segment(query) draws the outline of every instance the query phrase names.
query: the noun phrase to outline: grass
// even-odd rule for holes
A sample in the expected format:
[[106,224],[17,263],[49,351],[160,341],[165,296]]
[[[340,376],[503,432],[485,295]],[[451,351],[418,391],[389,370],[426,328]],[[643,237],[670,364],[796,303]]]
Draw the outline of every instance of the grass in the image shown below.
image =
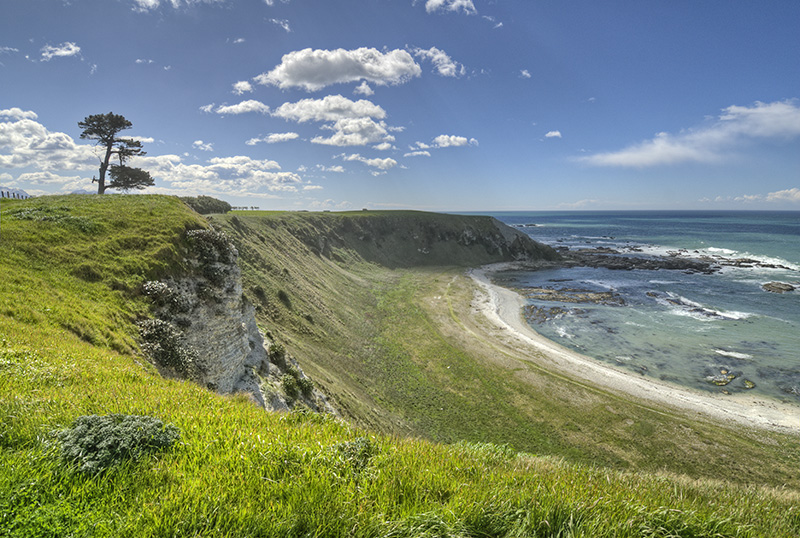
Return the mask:
[[[13,284],[3,284],[0,324],[0,536],[216,536],[493,537],[530,536],[637,537],[800,536],[797,489],[628,470],[583,462],[558,455],[534,456],[502,442],[460,441],[444,444],[421,438],[366,429],[342,420],[306,413],[268,414],[243,397],[218,395],[191,383],[163,378],[137,354],[132,318],[147,311],[136,290],[141,280],[180,269],[181,231],[203,223],[172,198],[106,196],[27,201],[0,207],[3,251],[0,275],[13,275]],[[369,397],[347,408],[381,424],[392,414],[415,428],[444,428],[433,403],[420,401],[418,414],[409,410],[409,403],[434,389],[456,407],[490,387],[501,400],[515,394],[514,381],[493,383],[442,327],[428,302],[445,290],[456,307],[468,288],[450,272],[388,271],[363,261],[342,267],[318,258],[297,257],[304,249],[288,235],[276,244],[264,229],[262,245],[272,244],[272,280],[247,282],[262,287],[261,312],[280,318],[283,324],[261,319],[295,356],[331,345],[342,345],[340,360],[313,367],[321,374],[349,381],[337,390],[362,392]],[[86,475],[60,460],[55,432],[69,426],[78,416],[114,413],[155,417],[180,429],[180,443],[96,475]],[[5,211],[50,203],[70,208],[66,213],[91,220],[105,231],[104,237],[62,235],[63,222],[14,220]],[[93,243],[107,244],[135,229],[145,241],[125,252],[93,247]],[[83,264],[106,269],[96,281],[74,280],[74,268]],[[303,297],[302,271],[318,271],[319,293]],[[373,372],[393,361],[411,370],[399,377]],[[346,353],[374,336],[373,350],[345,362]],[[482,408],[476,404],[447,420],[465,419]],[[83,332],[62,323],[69,308]],[[272,284],[285,291],[290,307],[273,296]],[[45,263],[47,251],[59,256],[59,264]],[[152,254],[171,251],[166,265]],[[377,362],[372,370],[360,366],[370,357]],[[352,321],[370,315],[360,326]],[[119,320],[107,317],[120,309]],[[347,338],[362,338],[345,347]],[[763,466],[772,465],[766,451]],[[8,298],[9,291],[26,296]]]

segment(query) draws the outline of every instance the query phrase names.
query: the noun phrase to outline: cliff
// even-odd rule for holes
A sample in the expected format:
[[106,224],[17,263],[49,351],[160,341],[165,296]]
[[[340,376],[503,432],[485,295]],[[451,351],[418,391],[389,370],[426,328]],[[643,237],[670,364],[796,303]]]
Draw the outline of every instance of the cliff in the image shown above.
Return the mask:
[[287,410],[301,404],[314,410],[335,413],[323,394],[314,388],[297,363],[286,356],[283,346],[271,346],[257,326],[254,306],[243,296],[240,270],[237,262],[238,252],[223,233],[208,229],[186,231],[186,238],[189,248],[184,261],[189,270],[179,276],[144,283],[144,293],[153,299],[155,318],[140,322],[140,332],[144,342],[142,347],[151,357],[163,374],[191,379],[221,394],[247,393],[257,404],[271,410]]

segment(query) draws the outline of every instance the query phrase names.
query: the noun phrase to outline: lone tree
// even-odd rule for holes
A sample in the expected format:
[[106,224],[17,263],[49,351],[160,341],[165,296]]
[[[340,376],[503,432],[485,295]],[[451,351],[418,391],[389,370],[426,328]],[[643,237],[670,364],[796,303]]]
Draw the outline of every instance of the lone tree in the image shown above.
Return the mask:
[[[140,141],[118,136],[119,132],[132,127],[132,123],[123,116],[110,113],[91,115],[77,124],[83,130],[80,136],[81,139],[97,140],[97,145],[105,149],[105,154],[100,163],[99,174],[99,179],[93,178],[93,183],[98,182],[98,194],[103,194],[107,188],[124,190],[139,189],[154,185],[154,181],[148,172],[138,168],[132,168],[124,164],[131,157],[145,155]],[[119,161],[119,165],[109,163],[114,155]],[[106,178],[107,171],[111,177],[111,181],[107,185]]]

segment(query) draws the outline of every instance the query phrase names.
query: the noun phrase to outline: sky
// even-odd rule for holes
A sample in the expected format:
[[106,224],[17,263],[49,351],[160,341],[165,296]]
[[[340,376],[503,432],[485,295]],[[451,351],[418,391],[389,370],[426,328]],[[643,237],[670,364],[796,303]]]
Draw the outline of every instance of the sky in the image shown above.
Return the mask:
[[96,191],[100,149],[80,136],[79,122],[89,115],[115,112],[134,124],[120,135],[140,140],[147,154],[129,162],[150,172],[156,184],[142,192],[188,196],[209,195],[239,206],[289,210],[408,209],[456,211],[705,209],[800,210],[800,3],[795,0],[628,0],[6,0],[0,3],[0,185],[38,195]]

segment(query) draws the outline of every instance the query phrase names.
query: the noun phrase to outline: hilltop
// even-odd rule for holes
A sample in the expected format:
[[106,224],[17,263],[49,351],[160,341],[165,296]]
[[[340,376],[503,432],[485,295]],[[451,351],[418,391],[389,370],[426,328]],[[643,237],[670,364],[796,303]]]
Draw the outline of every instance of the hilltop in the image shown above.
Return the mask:
[[[482,263],[556,255],[486,218],[411,212],[305,213],[241,212],[202,218],[176,198],[159,196],[71,196],[3,201],[0,216],[3,285],[0,294],[0,496],[0,536],[311,536],[791,536],[799,534],[796,467],[800,454],[796,437],[773,432],[736,429],[640,403],[517,361],[500,340],[487,339],[472,303],[477,289],[464,270]],[[305,378],[341,415],[308,412],[313,400],[290,399],[294,411],[268,412],[252,395],[227,390],[153,362],[142,339],[141,321],[162,318],[145,283],[170,283],[182,289],[189,278],[198,298],[185,313],[200,304],[252,318],[267,346],[260,368],[242,363],[262,392],[283,390],[289,366],[296,360],[295,382]],[[181,439],[168,449],[125,462],[99,475],[87,475],[64,462],[57,435],[79,417],[113,414],[153,417],[176,427]],[[195,243],[198,233],[221,240],[212,251]],[[281,356],[287,360],[278,382],[267,379]],[[191,332],[201,328],[177,315],[175,327]],[[219,331],[209,347],[228,344]]]

